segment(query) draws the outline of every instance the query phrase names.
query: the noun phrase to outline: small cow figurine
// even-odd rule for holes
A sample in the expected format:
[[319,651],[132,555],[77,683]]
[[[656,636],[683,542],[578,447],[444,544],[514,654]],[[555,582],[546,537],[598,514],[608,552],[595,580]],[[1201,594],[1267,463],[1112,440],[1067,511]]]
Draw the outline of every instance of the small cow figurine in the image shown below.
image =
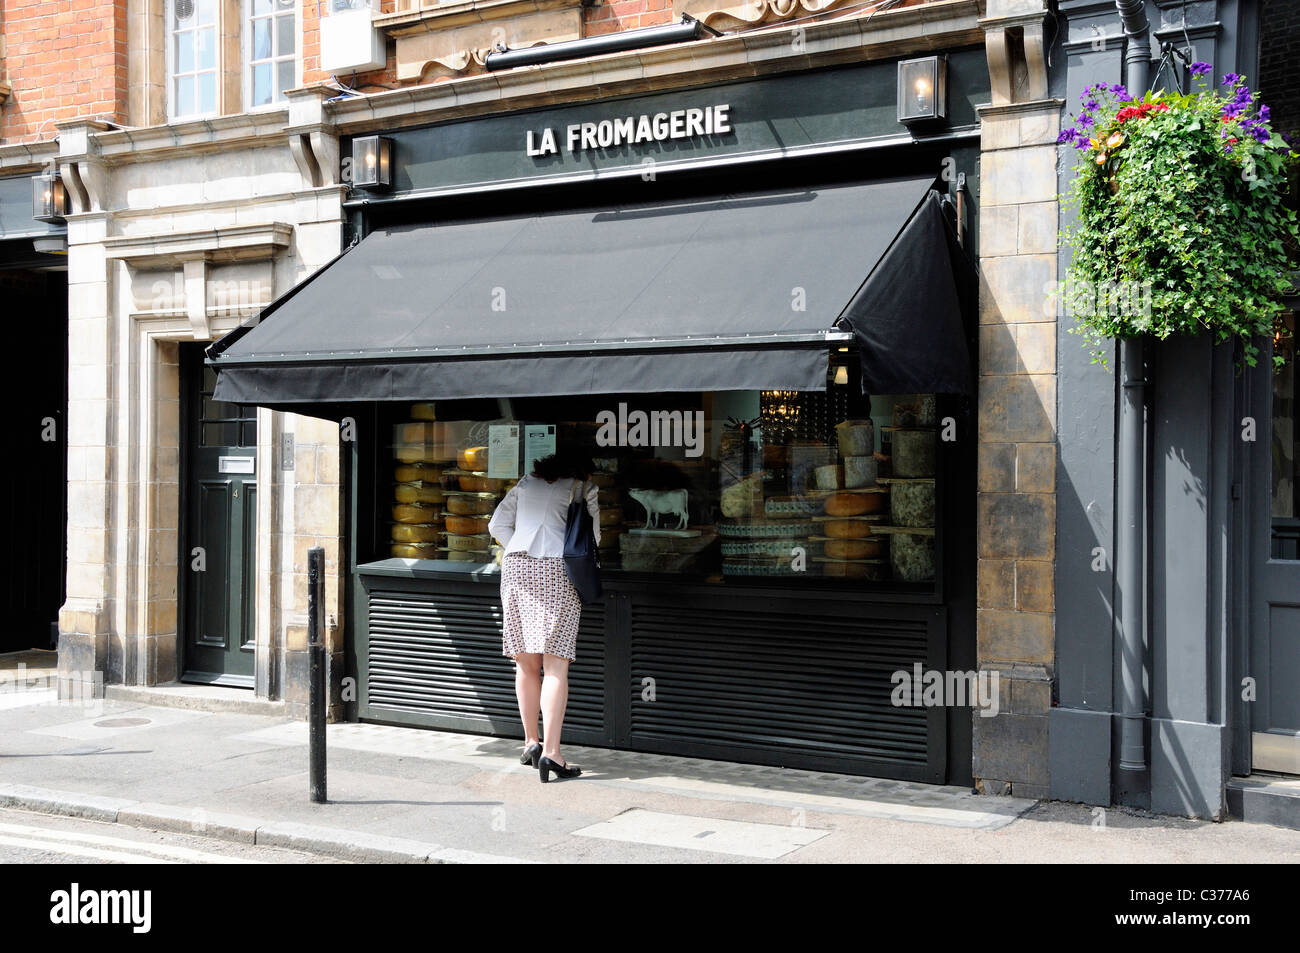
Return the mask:
[[658,526],[658,514],[676,515],[678,519],[677,530],[686,529],[688,522],[687,489],[667,490],[629,489],[627,494],[644,507],[647,514],[645,528],[650,530],[652,521]]

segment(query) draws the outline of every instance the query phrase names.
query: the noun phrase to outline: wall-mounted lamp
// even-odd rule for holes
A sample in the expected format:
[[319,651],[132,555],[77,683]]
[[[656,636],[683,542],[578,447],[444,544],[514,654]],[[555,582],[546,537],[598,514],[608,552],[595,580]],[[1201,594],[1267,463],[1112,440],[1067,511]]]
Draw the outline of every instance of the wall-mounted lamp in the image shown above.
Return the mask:
[[62,223],[68,213],[68,194],[58,172],[48,172],[32,177],[33,193],[33,218],[38,221],[54,224]]
[[848,368],[844,365],[839,365],[835,367],[833,381],[834,385],[848,385]]
[[898,68],[897,119],[903,123],[913,123],[946,119],[946,86],[947,58],[942,56],[927,57],[900,61]]
[[393,140],[383,136],[356,137],[352,143],[352,184],[357,187],[371,191],[385,191],[392,188],[393,155]]

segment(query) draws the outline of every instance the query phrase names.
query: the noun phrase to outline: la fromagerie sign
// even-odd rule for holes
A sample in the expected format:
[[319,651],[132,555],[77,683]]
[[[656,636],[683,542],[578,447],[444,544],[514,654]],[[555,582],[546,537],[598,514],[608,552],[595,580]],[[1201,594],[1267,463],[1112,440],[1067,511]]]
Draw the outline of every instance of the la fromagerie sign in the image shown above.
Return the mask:
[[561,142],[568,153],[577,154],[584,151],[685,139],[705,138],[732,132],[729,103],[687,108],[594,121],[573,123],[563,127],[546,127],[538,131],[530,129],[526,134],[526,156],[537,157],[558,154]]

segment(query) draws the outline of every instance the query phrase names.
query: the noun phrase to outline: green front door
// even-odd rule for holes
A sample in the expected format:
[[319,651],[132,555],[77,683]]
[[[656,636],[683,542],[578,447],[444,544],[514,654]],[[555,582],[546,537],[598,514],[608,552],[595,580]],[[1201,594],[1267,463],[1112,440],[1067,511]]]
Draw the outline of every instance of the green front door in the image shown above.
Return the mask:
[[181,568],[183,636],[182,680],[252,688],[254,684],[256,541],[256,408],[212,401],[215,373],[203,364],[203,344],[180,345],[184,459],[182,470],[182,535]]

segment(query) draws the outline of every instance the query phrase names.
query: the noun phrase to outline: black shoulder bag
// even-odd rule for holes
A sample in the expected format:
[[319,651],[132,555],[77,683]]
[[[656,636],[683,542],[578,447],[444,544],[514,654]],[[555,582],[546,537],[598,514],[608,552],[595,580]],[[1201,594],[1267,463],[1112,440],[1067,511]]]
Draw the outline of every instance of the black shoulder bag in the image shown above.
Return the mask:
[[567,575],[584,604],[590,604],[600,601],[603,595],[597,546],[592,523],[585,496],[585,483],[581,483],[577,500],[571,499],[567,515],[564,554]]

